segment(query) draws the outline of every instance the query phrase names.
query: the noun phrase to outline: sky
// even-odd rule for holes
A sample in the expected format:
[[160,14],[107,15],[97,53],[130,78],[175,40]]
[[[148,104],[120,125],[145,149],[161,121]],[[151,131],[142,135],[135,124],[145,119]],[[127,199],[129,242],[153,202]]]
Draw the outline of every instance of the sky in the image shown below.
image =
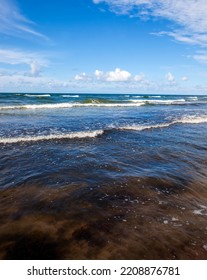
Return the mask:
[[201,0],[60,0],[0,0],[0,92],[46,92],[103,93],[134,93],[187,94],[207,94],[207,0]]

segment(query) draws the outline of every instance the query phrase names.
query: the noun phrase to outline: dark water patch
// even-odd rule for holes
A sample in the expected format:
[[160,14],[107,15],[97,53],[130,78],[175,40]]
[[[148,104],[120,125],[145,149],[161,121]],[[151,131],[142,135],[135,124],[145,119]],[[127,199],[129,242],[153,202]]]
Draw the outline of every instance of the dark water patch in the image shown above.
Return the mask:
[[[60,188],[50,188],[42,186],[27,185],[12,189],[8,189],[0,192],[0,238],[1,242],[0,249],[0,257],[6,259],[142,259],[207,259],[207,253],[204,248],[207,234],[206,213],[207,215],[206,192],[195,181],[193,185],[188,185],[186,181],[181,183],[186,185],[185,191],[171,182],[156,178],[149,178],[129,177],[122,180],[103,184],[95,187],[85,184],[73,184]],[[199,191],[201,196],[196,196],[192,189]]]
[[7,236],[2,238],[2,242],[3,242],[7,243],[9,240],[9,244],[6,247],[6,252],[4,258],[6,260],[53,260],[60,259],[60,257],[57,248],[58,248],[57,243],[58,245],[57,241],[52,240],[48,235],[49,234],[35,233],[31,234],[31,232],[28,236],[27,234],[19,233],[21,234]]

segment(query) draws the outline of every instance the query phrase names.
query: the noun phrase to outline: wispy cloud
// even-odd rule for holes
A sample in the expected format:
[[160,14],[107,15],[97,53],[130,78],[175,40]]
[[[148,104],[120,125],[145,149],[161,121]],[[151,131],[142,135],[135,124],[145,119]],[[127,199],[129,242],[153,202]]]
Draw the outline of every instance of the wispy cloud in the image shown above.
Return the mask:
[[167,35],[173,37],[175,40],[186,43],[203,45],[207,45],[207,0],[92,0],[96,4],[102,3],[107,3],[110,7],[112,11],[121,14],[127,14],[135,16],[146,19],[149,19],[150,17],[163,18],[168,20],[174,23],[170,30],[164,30],[158,34],[163,35]]
[[12,0],[0,0],[0,33],[6,34],[12,36],[16,36],[20,37],[28,35],[38,37],[43,39],[47,39],[47,37],[34,29],[34,27],[35,23],[31,21],[25,16],[22,13],[16,4],[17,3]]
[[35,77],[39,76],[41,71],[43,67],[47,67],[49,65],[49,61],[38,53],[35,53],[23,51],[8,49],[0,49],[0,63],[2,63],[8,65],[26,65],[29,67],[29,71],[25,74]]
[[22,51],[10,49],[0,49],[0,61],[1,63],[10,64],[14,64],[12,65],[19,64],[26,64],[30,65],[32,61],[38,61],[39,64],[43,66],[47,66],[48,62],[48,60],[42,57],[40,54],[32,52]]
[[207,64],[207,52],[203,50],[202,51],[198,51],[197,53],[191,56],[189,56],[200,63]]
[[188,81],[190,79],[186,76],[182,76],[184,77],[181,77],[181,81]]

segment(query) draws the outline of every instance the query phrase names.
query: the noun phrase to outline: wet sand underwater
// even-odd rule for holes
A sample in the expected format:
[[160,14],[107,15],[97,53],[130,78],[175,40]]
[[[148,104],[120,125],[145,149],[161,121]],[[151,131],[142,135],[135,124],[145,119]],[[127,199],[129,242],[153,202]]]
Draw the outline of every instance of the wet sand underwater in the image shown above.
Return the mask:
[[50,189],[43,186],[22,185],[14,189],[1,190],[0,195],[0,241],[0,259],[7,259],[127,259],[207,259],[207,225],[206,221],[207,209],[204,205],[207,199],[205,188],[200,187],[200,195],[196,191],[196,182],[191,186],[179,190],[171,183],[152,178],[128,178],[117,184],[109,184],[96,188],[91,188],[85,184],[73,184],[57,189]]

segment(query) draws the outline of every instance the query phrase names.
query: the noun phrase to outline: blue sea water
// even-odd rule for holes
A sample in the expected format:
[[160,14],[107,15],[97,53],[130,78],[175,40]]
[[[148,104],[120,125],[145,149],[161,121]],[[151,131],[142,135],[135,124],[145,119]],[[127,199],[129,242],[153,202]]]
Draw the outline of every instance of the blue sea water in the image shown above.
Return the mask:
[[5,259],[207,259],[207,236],[207,172],[206,168],[207,158],[207,96],[200,96],[116,94],[36,94],[0,93],[0,100],[0,203],[1,207],[0,222],[0,258]]

